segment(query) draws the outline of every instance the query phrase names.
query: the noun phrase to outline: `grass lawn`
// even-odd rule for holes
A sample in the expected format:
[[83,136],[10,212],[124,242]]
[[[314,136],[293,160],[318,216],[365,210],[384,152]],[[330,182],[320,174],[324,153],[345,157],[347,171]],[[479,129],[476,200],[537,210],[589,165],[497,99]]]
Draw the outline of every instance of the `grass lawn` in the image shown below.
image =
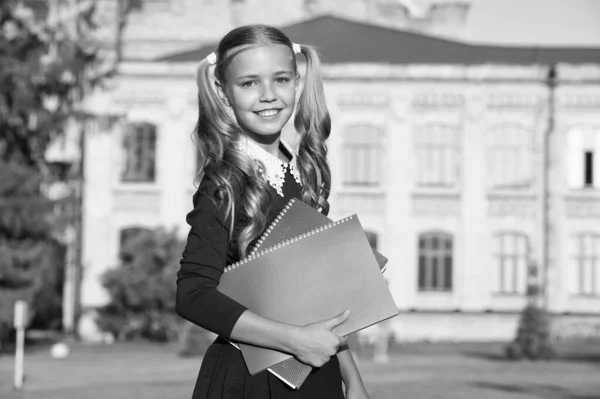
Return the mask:
[[[390,363],[376,364],[370,360],[370,351],[364,351],[358,363],[372,399],[410,398],[415,399],[461,398],[468,399],[555,399],[600,399],[600,342],[594,343],[563,344],[559,348],[560,360],[552,362],[508,362],[501,357],[502,345],[497,343],[479,344],[403,344],[392,346]],[[177,358],[174,347],[145,344],[116,344],[111,346],[93,346],[75,345],[69,357],[62,360],[52,360],[47,349],[31,351],[25,357],[26,380],[23,392],[15,392],[12,387],[13,375],[13,356],[0,355],[0,399],[118,399],[122,398],[157,399],[185,399],[190,397],[201,358]]]

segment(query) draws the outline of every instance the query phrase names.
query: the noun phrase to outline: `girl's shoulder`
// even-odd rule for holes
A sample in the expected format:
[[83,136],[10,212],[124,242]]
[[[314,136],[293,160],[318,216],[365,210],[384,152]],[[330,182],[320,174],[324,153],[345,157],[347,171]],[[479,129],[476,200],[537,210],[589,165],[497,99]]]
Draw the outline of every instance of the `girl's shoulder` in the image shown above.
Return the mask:
[[187,215],[198,220],[202,219],[204,223],[211,225],[216,224],[225,226],[224,219],[224,215],[219,198],[221,198],[219,187],[208,177],[204,176],[199,185],[192,199],[194,209]]

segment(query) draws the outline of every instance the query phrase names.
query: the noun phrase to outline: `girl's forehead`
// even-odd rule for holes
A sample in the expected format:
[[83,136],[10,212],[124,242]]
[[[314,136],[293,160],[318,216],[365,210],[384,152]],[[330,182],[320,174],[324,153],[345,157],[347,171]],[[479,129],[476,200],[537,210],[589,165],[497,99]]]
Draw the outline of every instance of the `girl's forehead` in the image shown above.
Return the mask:
[[256,74],[267,73],[274,71],[288,70],[293,71],[295,70],[293,51],[289,47],[279,44],[274,44],[270,45],[246,46],[234,49],[235,53],[231,55],[231,59],[226,68],[226,74],[230,76],[237,76],[241,74]]

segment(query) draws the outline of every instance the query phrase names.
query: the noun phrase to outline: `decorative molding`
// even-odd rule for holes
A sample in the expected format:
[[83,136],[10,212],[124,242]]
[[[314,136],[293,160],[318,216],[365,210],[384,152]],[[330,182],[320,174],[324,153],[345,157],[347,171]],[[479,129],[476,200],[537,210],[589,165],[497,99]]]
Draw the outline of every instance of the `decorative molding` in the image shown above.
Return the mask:
[[380,192],[373,193],[359,192],[342,192],[335,195],[335,203],[336,209],[340,209],[341,212],[349,211],[353,213],[374,214],[384,214],[385,206],[385,194]]
[[[534,65],[491,65],[427,64],[396,65],[380,63],[345,63],[341,64],[322,64],[322,75],[325,79],[332,80],[358,79],[365,80],[386,80],[399,79],[406,80],[491,81],[513,81],[542,82],[546,80],[547,74],[547,67]],[[126,61],[119,64],[117,73],[121,76],[161,76],[171,79],[188,79],[195,76],[199,61],[189,62],[158,62]]]
[[585,82],[594,81],[599,84],[600,80],[600,65],[588,64],[570,64],[562,63],[558,65],[557,72],[558,81],[573,82]]
[[534,96],[532,95],[526,96],[515,94],[493,94],[488,97],[487,102],[487,108],[491,110],[503,110],[520,111],[525,109],[529,111],[533,108],[537,108],[542,103],[542,99],[538,96]]
[[463,94],[443,93],[434,93],[418,93],[413,96],[412,101],[412,108],[418,111],[438,111],[441,109],[455,109],[464,107],[465,103],[465,98]]
[[585,219],[592,218],[596,219],[600,218],[600,198],[593,196],[565,196],[566,208],[566,212],[567,218],[574,219]]
[[600,111],[600,95],[581,94],[579,95],[571,95],[563,96],[559,97],[558,103],[559,107],[567,110],[596,111]]
[[338,104],[340,107],[349,108],[370,107],[375,108],[386,108],[391,104],[390,94],[383,92],[377,93],[351,93],[343,94],[338,97]]
[[161,206],[160,202],[161,198],[161,192],[157,189],[151,189],[143,190],[134,188],[130,189],[124,187],[113,190],[113,211],[123,211],[135,213],[159,213]]
[[532,219],[536,217],[537,211],[536,212],[537,197],[533,195],[490,194],[488,197],[488,216],[497,218],[510,217],[515,217],[525,219]]
[[413,193],[412,197],[412,212],[414,216],[460,216],[460,196],[457,194],[443,194],[421,193]]

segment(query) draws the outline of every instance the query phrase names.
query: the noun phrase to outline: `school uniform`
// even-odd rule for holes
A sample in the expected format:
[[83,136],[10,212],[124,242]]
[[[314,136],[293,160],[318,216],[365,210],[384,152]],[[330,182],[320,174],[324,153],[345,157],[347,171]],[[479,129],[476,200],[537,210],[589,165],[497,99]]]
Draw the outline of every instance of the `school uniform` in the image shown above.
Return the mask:
[[[314,369],[299,390],[294,391],[267,370],[253,376],[249,374],[241,352],[222,338],[229,338],[234,325],[246,308],[217,290],[224,267],[239,260],[235,254],[235,248],[228,243],[228,230],[222,214],[213,201],[216,186],[211,180],[204,178],[193,198],[194,208],[187,216],[186,220],[191,227],[178,274],[177,311],[182,317],[220,335],[205,353],[191,399],[222,399],[309,398],[313,399],[324,398],[331,399],[344,398],[340,368],[337,356],[333,356],[327,364]],[[260,162],[260,170],[269,183],[269,189],[272,200],[267,219],[267,227],[291,198],[301,198],[300,181],[293,154],[289,146],[282,141],[281,149],[292,161],[284,163],[248,140],[244,145],[250,157]]]

